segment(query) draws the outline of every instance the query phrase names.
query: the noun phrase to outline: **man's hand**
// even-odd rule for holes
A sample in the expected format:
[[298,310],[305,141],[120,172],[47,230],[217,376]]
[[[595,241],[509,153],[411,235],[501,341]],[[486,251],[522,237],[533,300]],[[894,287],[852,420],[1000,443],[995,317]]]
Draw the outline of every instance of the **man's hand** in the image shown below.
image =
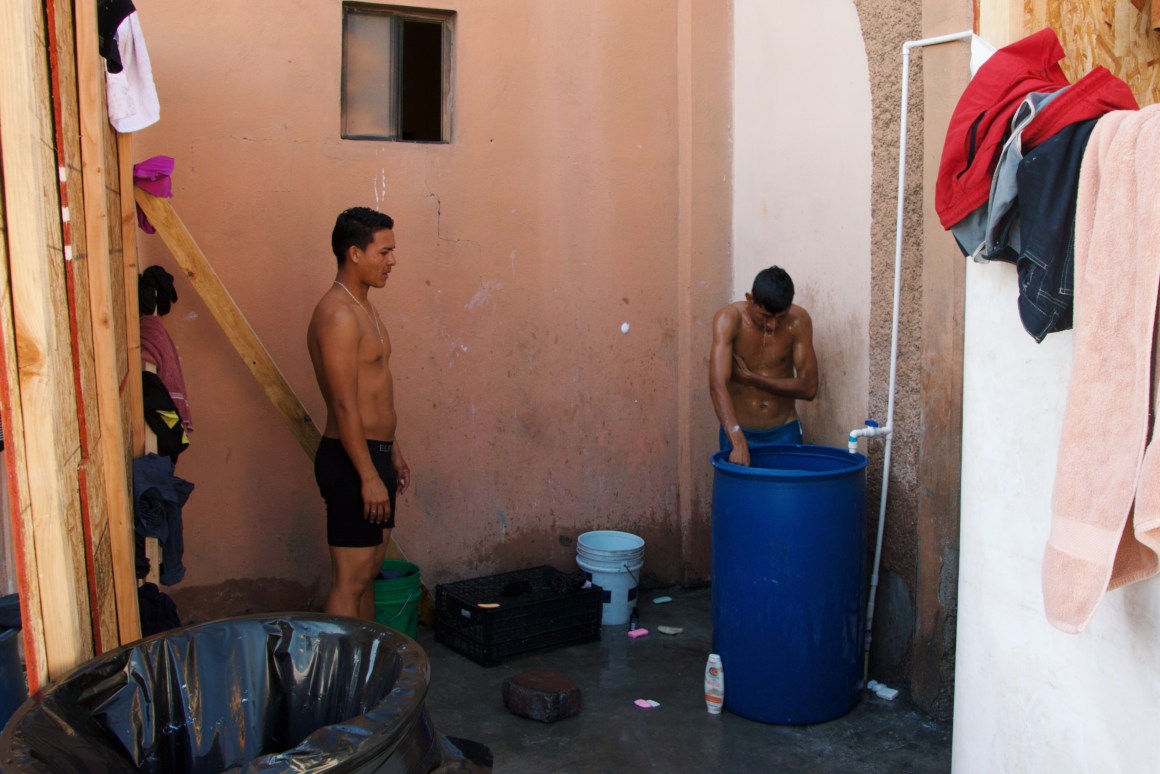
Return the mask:
[[397,478],[398,485],[397,494],[402,494],[406,492],[411,482],[411,476],[409,468],[402,455],[397,442],[393,445],[392,454],[392,463],[395,469]]
[[364,504],[364,518],[371,522],[376,524],[384,522],[390,517],[391,511],[389,493],[381,478],[376,476],[372,480],[362,482],[361,493]]
[[739,443],[734,443],[733,447],[728,457],[730,463],[746,466],[750,466],[751,462],[747,441],[743,440]]
[[756,384],[756,373],[750,369],[745,361],[738,354],[733,353],[733,379],[739,383],[752,385]]

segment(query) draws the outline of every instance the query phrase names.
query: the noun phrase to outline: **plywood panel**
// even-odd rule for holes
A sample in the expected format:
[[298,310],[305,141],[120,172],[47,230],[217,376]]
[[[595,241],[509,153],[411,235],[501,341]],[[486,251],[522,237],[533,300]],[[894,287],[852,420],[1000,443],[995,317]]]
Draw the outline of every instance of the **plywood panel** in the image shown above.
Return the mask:
[[[113,559],[108,530],[93,532],[93,564],[92,581],[93,597],[99,600],[115,600],[115,589]],[[102,652],[116,648],[120,641],[119,627],[116,606],[111,604],[100,604],[96,609],[95,634],[97,642],[97,652]]]
[[1027,0],[1024,7],[1027,33],[1049,26],[1055,30],[1067,55],[1062,64],[1064,71],[1073,82],[1097,65],[1102,65],[1127,82],[1141,105],[1160,102],[1160,36],[1153,29],[1153,15],[1148,5],[1118,0],[1061,0],[1049,3],[1044,0]]

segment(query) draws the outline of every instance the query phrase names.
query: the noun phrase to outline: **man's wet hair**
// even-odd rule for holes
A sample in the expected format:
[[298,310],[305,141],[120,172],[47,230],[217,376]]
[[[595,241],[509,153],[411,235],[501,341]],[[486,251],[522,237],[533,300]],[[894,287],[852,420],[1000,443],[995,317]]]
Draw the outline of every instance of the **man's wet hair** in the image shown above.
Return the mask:
[[345,262],[347,250],[351,245],[363,251],[374,239],[375,232],[393,229],[393,219],[384,213],[365,207],[352,207],[339,214],[332,232],[332,249],[340,267]]
[[770,313],[777,314],[789,308],[793,301],[795,291],[792,279],[785,270],[775,265],[763,270],[756,275],[751,292],[753,301]]

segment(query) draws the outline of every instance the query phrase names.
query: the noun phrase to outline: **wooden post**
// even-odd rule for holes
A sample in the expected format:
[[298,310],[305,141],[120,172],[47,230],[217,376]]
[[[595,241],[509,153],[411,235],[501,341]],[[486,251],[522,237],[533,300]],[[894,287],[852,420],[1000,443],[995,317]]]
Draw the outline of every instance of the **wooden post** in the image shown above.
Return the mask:
[[[120,169],[106,169],[104,154],[109,128],[103,95],[104,85],[103,61],[97,50],[96,6],[92,3],[76,3],[77,62],[87,264],[90,294],[90,307],[99,417],[99,438],[96,443],[107,506],[108,531],[112,553],[113,581],[121,643],[140,638],[140,624],[135,575],[133,513],[126,456],[129,442],[122,419],[112,283],[113,270],[109,249],[109,210],[106,195],[107,178],[117,179]],[[124,267],[117,265],[116,275],[121,276]]]
[[131,134],[117,134],[120,180],[122,255],[124,281],[127,369],[128,373],[124,390],[126,401],[130,409],[130,446],[132,458],[143,455],[146,428],[141,408],[143,402],[141,381],[137,376],[142,370],[138,299],[138,286],[137,221],[132,168]]

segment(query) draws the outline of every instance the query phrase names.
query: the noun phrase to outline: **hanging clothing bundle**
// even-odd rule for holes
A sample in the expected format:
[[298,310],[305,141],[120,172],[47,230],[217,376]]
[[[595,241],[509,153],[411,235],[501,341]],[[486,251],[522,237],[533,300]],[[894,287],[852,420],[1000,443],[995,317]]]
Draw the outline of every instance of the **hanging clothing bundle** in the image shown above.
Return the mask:
[[1139,107],[1128,85],[1101,66],[1096,68],[1072,85],[1057,64],[1065,55],[1054,30],[1045,29],[997,51],[977,72],[956,106],[947,133],[935,193],[935,207],[943,226],[952,232],[962,252],[980,262],[996,260],[1015,263],[1019,280],[1019,314],[1025,329],[1038,343],[1049,333],[1072,327],[1073,273],[1073,226],[1080,159],[1095,119],[1113,110],[1134,110]]
[[106,60],[106,98],[110,124],[120,133],[130,133],[148,127],[159,120],[160,109],[150,61],[136,10],[130,0],[99,0],[97,11],[100,53]]
[[172,275],[161,266],[153,265],[144,270],[139,277],[138,284],[138,303],[140,315],[152,315],[155,311],[158,316],[164,316],[168,314],[173,303],[178,300]]
[[182,562],[184,549],[182,517],[182,509],[195,485],[173,475],[173,462],[167,458],[152,453],[133,460],[136,569],[138,579],[146,577],[150,568],[145,553],[145,538],[157,538],[162,548],[162,561],[160,569],[160,582],[164,585],[172,585],[181,581],[186,573]]
[[[155,196],[165,198],[173,198],[171,176],[175,167],[175,159],[169,156],[159,155],[133,165],[133,178],[135,187],[139,188]],[[136,205],[136,212],[139,227],[146,233],[151,234],[155,233],[155,229],[149,221],[140,205]]]
[[1160,407],[1156,387],[1156,319],[1160,279],[1160,106],[1153,105],[1136,112],[1113,112],[1099,120],[1091,134],[1080,173],[1075,224],[1075,347],[1052,501],[1053,518],[1043,566],[1043,589],[1047,619],[1060,630],[1079,633],[1088,624],[1106,590],[1149,578],[1160,572],[1160,446],[1152,424]]
[[141,316],[140,325],[142,359],[157,366],[157,374],[168,390],[186,431],[191,433],[193,429],[189,404],[186,397],[184,379],[176,347],[159,317],[152,315]]
[[157,439],[157,452],[161,455],[170,457],[175,466],[179,455],[189,446],[189,439],[169,392],[158,375],[145,369],[142,373],[143,385],[143,403],[146,424],[154,433]]

